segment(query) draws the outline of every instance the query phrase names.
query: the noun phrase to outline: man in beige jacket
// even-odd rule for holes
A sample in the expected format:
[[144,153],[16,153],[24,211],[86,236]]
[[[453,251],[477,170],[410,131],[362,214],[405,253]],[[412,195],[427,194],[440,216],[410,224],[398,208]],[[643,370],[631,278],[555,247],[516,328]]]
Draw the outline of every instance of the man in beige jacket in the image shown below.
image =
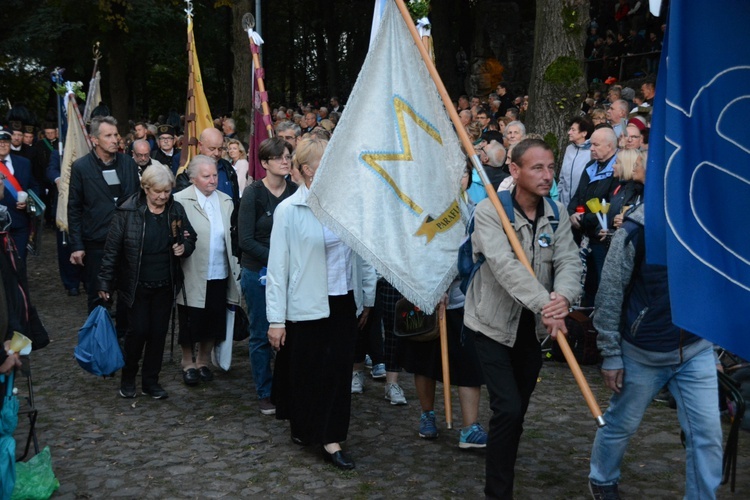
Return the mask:
[[[474,258],[481,254],[487,259],[476,274],[467,291],[464,322],[469,334],[476,334],[476,347],[489,393],[492,412],[487,446],[485,494],[487,498],[513,499],[514,467],[524,418],[542,363],[540,339],[549,334],[555,337],[558,331],[567,332],[564,321],[571,303],[579,296],[582,268],[567,213],[560,204],[547,198],[554,178],[555,163],[552,151],[544,141],[527,138],[515,146],[510,172],[517,184],[511,195],[514,209],[513,224],[519,240],[536,274],[535,279],[515,256],[495,209],[488,199],[480,202],[475,211],[475,229],[472,235]],[[557,203],[557,216],[553,208],[551,203]]]

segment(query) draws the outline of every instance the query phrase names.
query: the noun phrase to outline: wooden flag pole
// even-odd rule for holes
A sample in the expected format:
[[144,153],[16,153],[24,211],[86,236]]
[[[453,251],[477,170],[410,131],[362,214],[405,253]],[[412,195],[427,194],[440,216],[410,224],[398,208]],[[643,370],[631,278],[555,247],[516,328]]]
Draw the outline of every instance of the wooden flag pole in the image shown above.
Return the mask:
[[[185,121],[184,142],[180,162],[179,173],[185,170],[188,164],[188,160],[195,156],[197,152],[197,136],[196,111],[194,89],[194,76],[193,58],[192,53],[194,49],[194,35],[192,30],[190,30],[188,41],[188,86]],[[187,22],[193,22],[190,18]]]
[[[446,425],[447,429],[453,429],[451,392],[450,369],[446,308],[445,304],[441,302],[438,313],[440,333],[441,362],[443,381],[444,408]],[[430,60],[433,60],[434,55],[431,49],[431,36],[425,35],[420,35],[421,41],[430,57]]]
[[[463,147],[467,154],[471,154],[471,161],[481,178],[490,200],[497,212],[504,230],[516,256],[532,275],[536,276],[511,224],[487,175],[476,153],[472,154],[473,146],[471,141],[459,118],[448,93],[432,61],[423,44],[412,19],[403,0],[394,0],[397,5],[419,51],[431,77],[435,84],[460,140]],[[600,427],[605,425],[601,410],[563,334],[557,331],[556,338],[591,413]]]
[[[260,59],[257,50],[258,46],[250,39],[250,43],[256,75],[256,80],[259,92],[262,96],[266,92],[263,78],[261,74],[262,70],[260,66]],[[274,132],[273,127],[270,121],[270,110],[268,104],[267,99],[264,100],[261,98],[262,107],[265,125],[270,137],[274,137]]]
[[[71,104],[74,110],[77,121],[81,129],[87,145],[90,151],[93,147],[88,131],[81,114],[77,103],[74,96],[71,100]],[[72,120],[69,116],[69,122]]]
[[440,341],[442,357],[443,390],[444,394],[445,408],[446,426],[449,430],[453,428],[450,377],[448,351],[448,334],[447,327],[446,308],[445,304],[441,302],[438,312],[440,335]]
[[246,13],[243,17],[242,21],[244,30],[247,32],[253,61],[254,76],[256,79],[257,87],[260,97],[263,114],[263,120],[268,133],[269,138],[274,137],[274,130],[270,113],[270,109],[268,103],[268,96],[265,88],[264,79],[264,70],[261,65],[259,53],[260,51],[259,43],[263,43],[258,34],[255,34],[258,38],[258,44],[253,36],[253,29],[255,25],[255,20],[251,13]]

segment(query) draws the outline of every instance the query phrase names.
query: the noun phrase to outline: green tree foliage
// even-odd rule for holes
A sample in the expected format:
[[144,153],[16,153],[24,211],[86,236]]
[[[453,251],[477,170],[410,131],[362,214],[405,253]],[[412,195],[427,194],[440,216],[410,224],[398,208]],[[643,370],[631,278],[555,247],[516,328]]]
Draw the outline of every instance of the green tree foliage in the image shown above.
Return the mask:
[[[39,113],[43,113],[55,103],[50,97],[51,82],[47,75],[56,67],[65,68],[64,79],[83,81],[87,86],[93,71],[92,45],[97,41],[101,42],[102,58],[100,62],[104,100],[121,120],[165,113],[171,108],[180,110],[184,107],[187,64],[185,53],[186,27],[183,2],[175,0],[3,0],[3,7],[0,11],[0,22],[5,28],[0,34],[0,73],[3,77],[0,86],[0,98],[14,102],[24,101]],[[224,32],[220,20],[214,14],[213,5],[197,5],[195,10],[205,15],[208,26],[197,31],[198,45],[204,36],[208,39],[222,39],[215,34]],[[215,53],[227,53],[226,49],[214,48]]]
[[[187,71],[185,2],[181,0],[0,0],[0,117],[4,116],[8,100],[12,103],[24,102],[42,118],[54,105],[49,74],[56,66],[65,68],[65,79],[84,82],[87,88],[93,68],[92,45],[101,42],[102,98],[122,124],[128,119],[155,119],[173,110],[183,114],[186,99]],[[324,104],[330,96],[337,95],[345,100],[353,87],[368,50],[374,0],[263,0],[261,22],[265,84],[273,105],[315,102]],[[237,18],[246,9],[255,14],[255,0],[193,0],[194,32],[206,93],[215,117],[231,112],[240,117],[247,116],[251,81],[247,59],[236,55],[249,50],[246,34],[237,28]],[[470,63],[474,60],[472,35],[483,20],[474,18],[479,5],[493,0],[448,0],[432,3],[431,17],[438,68],[447,87],[456,95],[466,92],[464,75],[457,72],[455,55],[461,45],[465,48]],[[510,1],[533,13],[535,2]],[[561,24],[560,6],[554,11],[556,23]],[[519,75],[516,87],[523,88],[525,76]],[[583,17],[577,21],[584,25],[588,18]]]
[[294,103],[334,95],[347,96],[355,82],[369,46],[369,39],[374,0],[316,0],[305,2],[290,0],[277,0],[268,4],[263,16],[264,58],[268,88],[273,101]]

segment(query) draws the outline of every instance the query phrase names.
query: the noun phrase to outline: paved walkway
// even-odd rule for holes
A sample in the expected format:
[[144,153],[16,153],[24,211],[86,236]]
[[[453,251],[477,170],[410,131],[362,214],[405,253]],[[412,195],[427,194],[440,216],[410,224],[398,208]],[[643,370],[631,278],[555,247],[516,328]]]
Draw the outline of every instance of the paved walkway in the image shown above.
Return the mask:
[[[232,371],[217,375],[214,382],[190,389],[182,385],[177,352],[175,362],[165,361],[161,382],[171,397],[159,402],[142,396],[130,401],[117,396],[119,379],[98,379],[79,368],[73,356],[78,330],[85,320],[85,297],[69,298],[64,294],[57,275],[52,240],[47,239],[44,257],[29,257],[31,294],[52,337],[52,344],[32,356],[37,406],[39,410],[38,433],[40,444],[51,448],[54,468],[61,485],[54,498],[150,498],[154,499],[284,497],[289,499],[326,498],[479,498],[483,496],[484,452],[459,450],[457,430],[447,430],[441,418],[439,439],[428,442],[417,437],[417,425],[420,412],[411,375],[403,374],[401,380],[409,405],[392,408],[383,398],[383,383],[368,379],[364,394],[354,396],[349,440],[344,444],[358,464],[355,472],[341,472],[325,464],[317,450],[299,447],[291,442],[287,423],[258,413],[245,343],[236,343]],[[517,464],[516,499],[588,499],[587,480],[588,462],[595,426],[565,364],[546,362],[528,413]],[[684,452],[680,444],[676,413],[662,404],[653,404],[625,459],[621,489],[624,498],[682,498],[684,477]],[[727,485],[720,487],[719,498],[750,498],[750,434],[741,433],[737,491],[733,496]],[[583,367],[602,406],[609,399],[595,368]],[[489,417],[486,391],[482,394],[480,421],[486,426]],[[458,400],[454,390],[454,420],[459,428]],[[26,424],[22,422],[16,435],[20,446]],[[442,415],[442,400],[436,410]]]

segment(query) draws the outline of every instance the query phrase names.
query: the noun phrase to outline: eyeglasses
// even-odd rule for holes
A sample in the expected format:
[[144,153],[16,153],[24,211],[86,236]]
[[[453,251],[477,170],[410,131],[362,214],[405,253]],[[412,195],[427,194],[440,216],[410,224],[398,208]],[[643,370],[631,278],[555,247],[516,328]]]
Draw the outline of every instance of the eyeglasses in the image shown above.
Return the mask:
[[7,178],[4,174],[0,174],[0,181],[3,181],[7,179]]
[[630,134],[632,135],[628,135],[626,139],[628,140],[632,140],[639,139],[643,136],[639,135],[634,135]]
[[291,141],[296,140],[296,135],[279,135],[279,137],[287,141]]
[[170,141],[174,141],[174,137],[168,136],[164,137],[159,137],[159,141],[167,142]]
[[291,162],[292,160],[292,156],[290,155],[285,155],[283,156],[272,156],[267,159],[270,161],[275,160],[279,160],[283,162]]

